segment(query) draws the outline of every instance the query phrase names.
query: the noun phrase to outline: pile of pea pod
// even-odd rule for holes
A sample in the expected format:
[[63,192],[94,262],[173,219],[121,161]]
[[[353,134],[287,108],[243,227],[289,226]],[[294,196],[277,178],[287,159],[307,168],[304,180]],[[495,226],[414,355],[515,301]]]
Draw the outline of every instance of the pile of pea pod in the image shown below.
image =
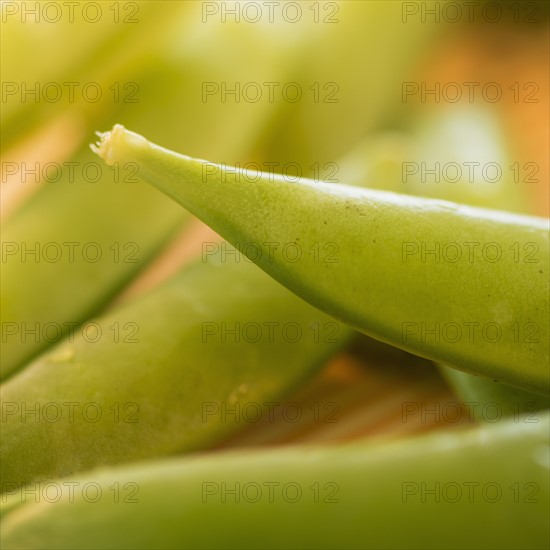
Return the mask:
[[[3,549],[541,549],[550,546],[550,237],[548,213],[541,201],[548,189],[548,175],[540,165],[539,187],[527,191],[509,169],[498,181],[467,175],[434,183],[416,170],[422,162],[514,165],[527,141],[512,139],[508,128],[525,112],[506,114],[491,106],[468,103],[413,107],[397,97],[412,74],[444,75],[455,55],[464,80],[481,71],[463,62],[489,35],[500,46],[514,39],[528,54],[538,50],[549,30],[546,9],[533,1],[542,20],[528,30],[505,21],[497,31],[479,22],[457,25],[418,16],[414,9],[440,9],[437,2],[295,2],[310,18],[263,25],[217,17],[227,2],[144,2],[112,3],[108,23],[90,25],[86,18],[51,24],[45,11],[33,27],[21,17],[15,2],[4,8],[3,81],[91,81],[124,101],[29,102],[6,99],[2,114],[2,205],[0,542]],[[267,418],[270,405],[290,400],[346,354],[356,353],[382,369],[378,354],[414,372],[419,364],[463,406],[475,404],[469,423],[432,425],[426,433],[384,433],[313,444],[295,437],[290,445],[253,446],[263,428],[285,430],[284,422],[259,424],[254,432],[244,410]],[[206,101],[204,94],[219,82],[292,82],[304,89],[328,80],[335,86],[311,88],[314,93],[343,93],[339,103]],[[337,169],[338,179],[257,172],[243,166],[272,163]],[[35,163],[62,165],[58,179],[42,169],[31,186],[19,167]],[[475,59],[482,68],[493,67],[496,47]],[[251,432],[252,445],[231,444]],[[446,53],[445,62],[432,57],[437,45]],[[534,75],[544,74],[543,63],[533,62]]]

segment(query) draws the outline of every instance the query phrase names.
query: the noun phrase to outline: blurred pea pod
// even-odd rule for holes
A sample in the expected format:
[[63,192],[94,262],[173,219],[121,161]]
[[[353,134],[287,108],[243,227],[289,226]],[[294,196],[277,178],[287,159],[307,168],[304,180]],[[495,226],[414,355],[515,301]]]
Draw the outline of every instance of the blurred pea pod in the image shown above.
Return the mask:
[[467,373],[461,372],[455,369],[440,365],[440,369],[443,376],[456,393],[470,406],[474,418],[492,423],[504,416],[513,416],[516,420],[523,419],[530,421],[537,411],[550,408],[550,397],[542,396],[503,384],[486,377],[480,377]]
[[514,181],[510,148],[506,141],[504,130],[493,110],[472,105],[460,105],[422,111],[409,118],[406,130],[374,134],[357,144],[338,164],[340,181],[372,188],[431,198],[438,198],[471,205],[528,214],[528,200],[522,185]]
[[[3,232],[4,249],[7,253],[2,290],[3,342],[1,375],[3,379],[68,332],[71,326],[79,324],[98,312],[158,252],[160,247],[188,217],[165,198],[141,185],[135,164],[125,163],[107,170],[99,168],[99,180],[85,150],[65,163],[61,180],[49,184],[7,224]],[[239,26],[218,21],[190,32],[178,33],[170,25],[166,30],[170,54],[166,52],[135,69],[140,86],[140,105],[122,103],[117,114],[121,119],[159,136],[176,146],[194,146],[217,156],[222,151],[231,156],[231,163],[248,154],[246,150],[260,132],[273,105],[267,101],[257,104],[243,102],[236,108],[221,101],[210,103],[202,101],[201,88],[204,82],[224,83],[231,77],[263,81],[278,80],[290,70],[296,57],[293,48],[308,37],[309,26],[303,25],[280,47],[281,29],[276,25],[267,32],[257,25]],[[200,124],[204,131],[192,137],[178,130],[185,124]],[[219,62],[219,51],[224,51],[228,58],[247,60],[237,67]],[[196,5],[193,22],[200,18]],[[38,261],[33,252],[26,253],[26,247],[36,251]],[[98,249],[102,257],[95,261]],[[47,284],[49,292],[42,292]]]
[[[279,17],[272,24],[260,25],[230,18],[207,16],[204,2],[145,1],[96,7],[102,18],[91,23],[79,11],[86,12],[86,7],[71,8],[77,12],[70,22],[65,5],[61,20],[53,24],[43,17],[38,25],[31,25],[32,16],[21,22],[23,8],[14,8],[15,13],[7,15],[8,31],[3,39],[7,50],[21,49],[24,60],[8,57],[6,65],[6,103],[3,112],[3,150],[14,144],[34,127],[52,120],[62,112],[68,112],[74,124],[90,131],[90,124],[111,123],[113,115],[125,121],[121,107],[128,113],[139,110],[146,123],[142,130],[157,134],[173,146],[192,147],[197,139],[204,152],[230,141],[240,153],[252,143],[248,134],[246,120],[255,120],[258,135],[269,114],[281,102],[272,98],[265,84],[282,85],[307,53],[307,44],[317,26],[312,18],[303,18],[296,24],[287,23]],[[184,124],[200,123],[205,130],[183,144],[171,140],[176,134],[169,129],[178,127],[177,120]],[[244,96],[241,92],[245,87],[262,88],[259,98]],[[75,40],[79,46],[67,55],[59,53]],[[87,41],[79,40],[88,28],[92,31]],[[50,100],[48,94],[61,94],[60,100]],[[37,49],[42,52],[37,60],[33,55]],[[37,101],[32,100],[35,87],[38,94]],[[228,103],[227,97],[234,97],[234,102]],[[148,41],[141,39],[146,33]]]
[[[434,434],[379,444],[360,442],[324,448],[301,447],[255,452],[231,452],[89,472],[83,476],[49,483],[55,490],[55,501],[39,496],[39,502],[30,501],[27,490],[4,495],[1,543],[5,549],[55,548],[140,549],[158,548],[227,549],[257,548],[396,549],[541,549],[547,548],[549,533],[548,447],[550,426],[547,413],[535,423],[520,425],[511,421],[492,426]],[[37,483],[34,490],[40,495],[45,490]]]
[[0,387],[2,406],[1,478],[3,483],[20,483],[62,476],[98,466],[204,448],[265,414],[268,403],[286,394],[350,339],[352,331],[329,318],[293,295],[241,256],[220,262],[206,261],[187,269],[172,281],[93,322],[90,331],[76,331],[56,347],[36,360]]
[[[408,112],[402,98],[402,86],[407,79],[413,79],[417,65],[436,43],[441,45],[441,39],[457,27],[434,19],[407,15],[407,8],[413,7],[410,2],[376,0],[365,2],[300,2],[302,18],[316,21],[313,37],[307,45],[307,52],[288,85],[287,100],[280,104],[281,109],[264,136],[264,148],[280,162],[294,161],[304,164],[333,162],[351,148],[366,132],[377,130],[407,118]],[[438,2],[423,2],[426,10],[438,9]]]
[[[510,152],[495,114],[487,108],[456,106],[451,109],[438,109],[421,114],[408,132],[395,132],[378,135],[365,140],[353,149],[339,164],[339,176],[344,181],[357,185],[367,185],[372,188],[427,197],[446,199],[472,205],[496,208],[512,212],[528,213],[526,183],[518,183]],[[496,382],[489,378],[477,376],[440,365],[443,375],[457,393],[467,402],[480,404],[473,409],[478,419],[486,420],[491,418],[490,414],[483,414],[487,407],[497,406],[500,412],[511,415],[529,415],[535,410],[549,407],[549,399]]]
[[[482,374],[514,386],[545,395],[549,394],[548,343],[545,339],[515,339],[513,326],[535,328],[539,335],[548,333],[548,267],[548,220],[386,192],[300,180],[299,184],[264,173],[250,180],[243,171],[230,173],[218,165],[177,154],[152,144],[144,138],[117,125],[102,138],[95,150],[109,164],[116,162],[135,162],[140,166],[141,176],[186,207],[235,245],[244,247],[253,242],[262,253],[256,255],[256,263],[277,280],[314,305],[371,336],[416,354],[469,372]],[[425,337],[426,329],[448,323],[468,327],[490,327],[500,329],[498,346],[493,336],[462,338],[452,344]],[[421,261],[420,246],[428,245],[433,248],[457,242],[480,245],[470,261],[455,262]],[[307,255],[289,257],[275,251],[287,243],[293,243],[298,250],[308,250]],[[493,253],[488,259],[479,252],[495,244],[504,256],[495,263]],[[519,261],[514,253],[517,244],[521,252],[536,253],[535,261]],[[323,261],[319,261],[320,247],[324,250]]]
[[[72,112],[76,123],[87,125],[114,111],[120,104],[139,101],[139,84],[134,78],[140,68],[158,58],[166,47],[166,37],[181,31],[185,22],[194,20],[190,13],[198,10],[197,4],[186,2],[146,1],[107,4],[12,2],[4,2],[2,9],[2,149],[3,153],[35,128],[50,121],[64,111]],[[141,39],[146,34],[149,40]]]
[[[276,88],[289,79],[308,53],[308,45],[313,39],[316,25],[306,19],[290,26],[279,20],[272,24],[260,24],[237,22],[232,17],[222,18],[218,12],[218,17],[207,17],[202,25],[196,24],[183,33],[173,35],[163,56],[139,78],[141,93],[145,99],[140,102],[140,129],[167,141],[170,147],[183,147],[197,154],[225,155],[228,164],[256,160],[258,139],[267,129],[281,102],[269,92],[269,84]],[[180,131],[186,127],[195,127],[198,131],[194,133]]]
[[88,153],[81,152],[63,167],[59,180],[50,183],[40,191],[13,216],[2,230],[2,284],[0,289],[2,320],[1,379],[5,379],[40,352],[57,341],[107,304],[151,259],[155,253],[187,217],[138,179],[138,167],[134,164],[125,164],[108,169],[90,161]]

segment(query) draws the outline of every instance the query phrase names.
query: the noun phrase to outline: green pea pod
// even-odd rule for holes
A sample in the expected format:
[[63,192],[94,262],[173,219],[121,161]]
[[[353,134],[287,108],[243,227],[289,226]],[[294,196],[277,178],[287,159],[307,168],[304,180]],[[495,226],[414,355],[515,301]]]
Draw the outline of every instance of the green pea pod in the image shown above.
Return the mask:
[[[59,181],[51,182],[17,212],[2,230],[3,263],[1,292],[2,324],[1,378],[5,380],[36,355],[95,313],[112,299],[136,273],[148,263],[158,249],[188,217],[138,179],[138,166],[129,164],[110,168],[90,162],[88,154],[82,152],[65,165]],[[82,178],[81,172],[89,168],[89,182]]]
[[200,449],[253,422],[268,414],[266,406],[292,389],[350,339],[352,331],[329,318],[279,285],[241,256],[235,260],[211,261],[196,264],[168,283],[91,323],[89,331],[76,332],[1,386],[2,406],[1,478],[3,483],[19,485],[24,482],[68,475],[95,466]]
[[45,484],[26,487],[20,494],[5,495],[1,537],[3,549],[62,549],[66,548],[123,549],[175,548],[182,549],[312,549],[455,549],[547,549],[549,533],[548,443],[550,426],[547,413],[534,423],[519,425],[511,420],[494,426],[432,434],[380,444],[362,442],[323,448],[290,448],[266,451],[229,452],[92,472],[83,476],[49,483],[49,496],[43,497]]
[[[339,175],[343,180],[356,185],[367,185],[376,189],[455,201],[476,206],[490,207],[520,213],[527,213],[527,199],[524,187],[515,182],[511,171],[501,169],[510,166],[512,157],[503,137],[504,133],[495,114],[488,109],[461,106],[423,113],[408,133],[384,133],[364,140],[339,162]],[[549,399],[499,383],[487,377],[477,376],[439,365],[444,377],[465,402],[477,404],[471,409],[479,420],[491,420],[495,414],[531,415],[534,411],[550,407]],[[487,167],[501,171],[501,177],[497,178],[484,173]],[[449,176],[442,177],[443,167],[449,167]]]
[[[305,300],[364,333],[411,352],[466,371],[492,377],[510,385],[545,395],[549,394],[548,349],[549,297],[548,220],[391,193],[301,180],[298,184],[266,174],[249,178],[244,171],[230,172],[215,164],[180,155],[157,146],[118,125],[93,149],[107,162],[137,162],[141,176],[191,211],[246,254],[253,243],[256,264]],[[441,262],[436,251],[458,245],[468,251],[462,261]],[[463,332],[452,344],[437,337],[442,325]],[[292,256],[283,254],[290,245],[297,250]],[[517,331],[531,330],[527,336],[516,337]]]

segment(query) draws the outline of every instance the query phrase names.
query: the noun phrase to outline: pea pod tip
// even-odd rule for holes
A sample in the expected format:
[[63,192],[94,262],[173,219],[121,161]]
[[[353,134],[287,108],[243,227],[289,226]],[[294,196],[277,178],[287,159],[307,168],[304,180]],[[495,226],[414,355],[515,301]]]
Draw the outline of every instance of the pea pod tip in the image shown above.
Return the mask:
[[119,139],[121,134],[125,132],[124,126],[120,124],[115,124],[111,130],[106,132],[101,132],[97,131],[96,134],[100,139],[95,143],[91,143],[90,146],[91,150],[101,158],[109,165],[114,165],[113,152],[113,144]]
[[100,139],[95,143],[90,144],[92,151],[98,155],[107,165],[111,166],[123,159],[125,154],[130,150],[149,145],[146,139],[140,135],[127,130],[122,124],[115,124],[111,130],[106,132],[95,132]]

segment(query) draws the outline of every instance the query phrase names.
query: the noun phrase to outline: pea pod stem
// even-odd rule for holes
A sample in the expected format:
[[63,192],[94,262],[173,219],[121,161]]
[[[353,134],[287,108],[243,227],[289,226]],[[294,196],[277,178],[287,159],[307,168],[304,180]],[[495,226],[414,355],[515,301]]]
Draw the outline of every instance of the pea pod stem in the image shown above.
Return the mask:
[[[253,243],[262,253],[254,260],[267,273],[304,299],[338,319],[371,336],[426,358],[544,395],[549,394],[548,347],[547,335],[549,319],[549,245],[548,220],[386,192],[303,180],[297,184],[269,174],[261,174],[252,183],[243,173],[175,153],[150,143],[143,137],[116,125],[93,149],[109,164],[116,162],[137,162],[141,177],[174,199],[235,245]],[[471,260],[450,263],[421,260],[420,254],[412,258],[405,256],[406,247],[441,246],[456,242],[486,244],[493,243],[508,254],[498,262],[490,262],[476,253]],[[273,255],[272,244],[300,243],[302,250],[317,243],[332,243],[337,249],[337,260],[328,264],[312,254],[295,263]],[[500,331],[498,345],[478,332],[452,343],[425,336],[427,331],[451,323],[463,327],[496,326]],[[512,253],[515,242],[521,247],[531,245],[537,251],[536,262],[516,262]],[[510,326],[534,326],[541,338],[533,342],[515,338]]]
[[[549,535],[548,510],[549,504],[548,463],[549,413],[541,413],[535,423],[520,424],[510,420],[494,425],[420,436],[386,443],[361,442],[331,447],[299,447],[274,450],[220,453],[99,470],[53,483],[62,494],[56,502],[34,502],[34,498],[13,491],[4,499],[1,535],[3,549],[63,549],[67,548],[122,549],[176,548],[181,549],[288,549],[454,549],[546,549]],[[82,488],[92,486],[101,499],[92,503]],[[112,488],[119,488],[118,499]]]

